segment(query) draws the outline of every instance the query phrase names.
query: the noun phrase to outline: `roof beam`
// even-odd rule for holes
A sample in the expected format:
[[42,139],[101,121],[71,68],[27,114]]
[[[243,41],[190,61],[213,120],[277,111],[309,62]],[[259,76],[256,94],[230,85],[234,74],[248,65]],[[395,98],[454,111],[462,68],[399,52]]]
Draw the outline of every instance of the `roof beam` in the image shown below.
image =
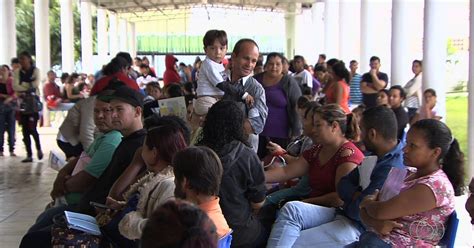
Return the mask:
[[136,0],[133,0],[134,3],[139,7],[140,7],[145,11],[149,10],[142,5]]
[[234,6],[238,8],[266,8],[282,10],[287,10],[288,4],[293,3],[313,4],[318,1],[323,1],[321,0],[150,0],[146,1],[140,0],[90,0],[97,5],[118,13],[124,13],[141,12],[153,10],[157,10],[164,14],[164,10],[182,8],[197,7],[206,5],[221,6],[227,7],[228,6]]

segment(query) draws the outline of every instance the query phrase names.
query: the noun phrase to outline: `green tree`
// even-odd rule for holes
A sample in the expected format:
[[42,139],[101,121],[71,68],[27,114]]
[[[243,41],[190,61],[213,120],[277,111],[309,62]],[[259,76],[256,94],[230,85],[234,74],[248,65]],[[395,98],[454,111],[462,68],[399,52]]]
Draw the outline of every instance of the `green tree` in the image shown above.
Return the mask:
[[23,51],[27,51],[31,54],[35,54],[34,17],[34,9],[32,1],[24,0],[20,0],[16,2],[16,19],[17,51],[17,55]]
[[50,1],[49,17],[50,29],[50,39],[51,45],[50,49],[51,55],[51,65],[61,64],[61,55],[62,57],[61,48],[61,40],[60,17],[60,10],[59,3],[57,0],[54,0]]
[[[35,54],[35,41],[34,18],[34,5],[32,0],[16,0],[16,15],[17,23],[16,21],[17,41],[17,54],[23,51],[27,51],[32,54]],[[49,13],[51,52],[51,65],[56,65],[61,64],[61,41],[60,6],[59,0],[50,0],[49,5]],[[80,37],[81,37],[80,14],[76,1],[73,1],[73,11],[74,33],[74,60],[77,61],[81,59],[81,42]],[[96,34],[96,16],[93,16],[92,20],[93,26],[93,41],[94,49],[96,46]]]

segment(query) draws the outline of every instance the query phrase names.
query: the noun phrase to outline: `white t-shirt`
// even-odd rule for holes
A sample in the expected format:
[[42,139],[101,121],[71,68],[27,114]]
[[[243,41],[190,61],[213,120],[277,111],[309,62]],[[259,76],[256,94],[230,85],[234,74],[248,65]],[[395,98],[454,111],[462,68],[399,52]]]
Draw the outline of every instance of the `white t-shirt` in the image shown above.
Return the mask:
[[204,61],[202,62],[197,83],[197,87],[196,92],[197,96],[220,96],[225,95],[223,91],[216,87],[217,84],[226,81],[228,78],[224,67],[222,63],[217,63],[206,57]]
[[419,108],[421,104],[421,99],[423,95],[422,88],[422,73],[420,73],[409,81],[407,83],[404,87],[406,94],[405,106],[409,108]]
[[306,70],[302,70],[304,71],[297,73],[296,72],[292,74],[292,77],[295,78],[299,85],[305,85],[305,84],[310,88],[314,87],[313,86],[312,76],[310,72]]

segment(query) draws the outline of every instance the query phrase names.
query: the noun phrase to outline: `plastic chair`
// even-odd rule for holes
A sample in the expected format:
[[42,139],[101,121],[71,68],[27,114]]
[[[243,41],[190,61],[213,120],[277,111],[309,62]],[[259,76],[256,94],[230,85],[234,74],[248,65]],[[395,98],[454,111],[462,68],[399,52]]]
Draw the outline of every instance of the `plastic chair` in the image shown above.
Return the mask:
[[448,248],[453,248],[454,246],[457,231],[459,222],[456,211],[452,211],[454,212],[449,216],[446,226],[445,232],[443,238],[439,241],[439,246],[444,246]]
[[227,234],[218,240],[218,244],[217,247],[220,248],[229,248],[231,247],[232,237],[232,230],[230,230]]

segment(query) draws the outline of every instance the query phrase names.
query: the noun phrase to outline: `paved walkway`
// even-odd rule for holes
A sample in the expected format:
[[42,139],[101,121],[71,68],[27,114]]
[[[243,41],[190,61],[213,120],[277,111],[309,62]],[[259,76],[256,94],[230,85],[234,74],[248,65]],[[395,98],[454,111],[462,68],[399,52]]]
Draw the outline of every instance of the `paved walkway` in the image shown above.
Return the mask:
[[[20,161],[25,157],[25,153],[21,138],[21,133],[17,133],[16,152],[18,157],[14,158],[7,156],[0,158],[0,247],[5,248],[9,248],[18,247],[21,238],[28,228],[50,200],[49,194],[57,172],[49,167],[47,161],[50,150],[59,150],[55,142],[57,129],[53,128],[40,128],[40,137],[45,155],[42,161],[39,161],[35,158],[33,163],[21,163]],[[464,207],[466,196],[456,198],[456,208],[461,221],[459,228],[455,247],[473,247],[473,230],[469,221],[470,219]]]
[[18,247],[21,238],[30,225],[34,222],[39,213],[43,211],[45,206],[50,200],[49,193],[57,172],[49,168],[47,161],[49,153],[52,149],[59,150],[55,142],[57,130],[52,128],[40,128],[39,131],[44,154],[43,160],[39,161],[34,157],[34,163],[21,163],[20,161],[25,158],[26,154],[21,138],[21,133],[17,133],[16,149],[15,151],[18,157],[10,157],[7,151],[5,158],[0,156],[0,247],[5,248]]

